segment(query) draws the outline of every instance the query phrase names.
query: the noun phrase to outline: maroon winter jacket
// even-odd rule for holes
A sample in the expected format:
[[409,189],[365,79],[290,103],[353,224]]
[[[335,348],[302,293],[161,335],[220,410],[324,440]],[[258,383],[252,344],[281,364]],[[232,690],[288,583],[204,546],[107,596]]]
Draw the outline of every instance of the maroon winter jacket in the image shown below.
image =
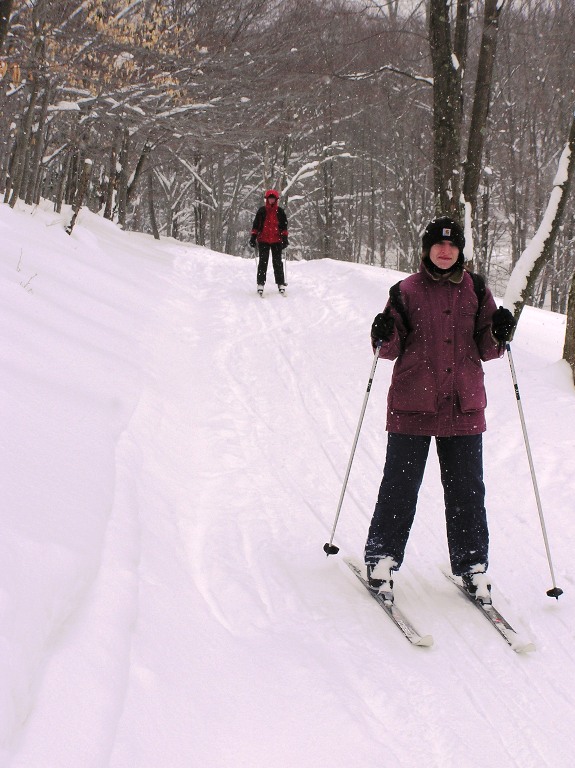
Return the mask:
[[506,345],[496,341],[491,333],[491,319],[496,307],[492,294],[487,286],[480,312],[472,278],[461,268],[447,277],[433,277],[422,263],[419,272],[401,281],[401,300],[406,313],[404,320],[390,300],[388,305],[396,323],[391,340],[381,345],[379,357],[396,360],[388,396],[387,430],[393,433],[438,436],[473,435],[486,430],[485,414],[486,395],[481,361],[502,357]]

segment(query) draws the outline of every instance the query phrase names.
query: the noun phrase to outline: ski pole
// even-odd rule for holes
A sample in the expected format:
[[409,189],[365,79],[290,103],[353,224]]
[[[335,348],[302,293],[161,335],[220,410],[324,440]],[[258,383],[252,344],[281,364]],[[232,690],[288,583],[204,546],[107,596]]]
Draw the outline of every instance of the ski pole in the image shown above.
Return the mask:
[[324,545],[323,549],[328,556],[339,552],[339,547],[333,545],[333,541],[344,497],[359,436],[374,376],[380,349],[381,342],[378,342],[375,352],[368,383],[353,443],[350,457],[348,463],[332,530],[330,540]]
[[553,588],[547,591],[546,594],[557,599],[564,591],[556,585],[553,566],[541,501],[536,478],[533,461],[528,438],[524,415],[513,360],[510,343],[506,341],[506,347],[520,417],[530,469],[538,510],[546,552],[553,585]]

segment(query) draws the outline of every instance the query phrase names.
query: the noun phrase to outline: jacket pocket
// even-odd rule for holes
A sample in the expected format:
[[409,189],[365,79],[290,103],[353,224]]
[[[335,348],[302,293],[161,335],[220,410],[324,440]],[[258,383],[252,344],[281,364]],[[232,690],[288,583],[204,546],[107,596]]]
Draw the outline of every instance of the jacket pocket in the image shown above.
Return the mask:
[[437,386],[434,372],[430,364],[426,361],[416,363],[405,370],[398,371],[394,374],[390,390],[389,405],[391,410],[399,412],[422,413],[437,413]]
[[471,316],[475,317],[477,313],[478,309],[478,302],[476,296],[466,296],[462,299],[459,310],[461,316]]
[[486,393],[484,383],[484,372],[480,361],[466,355],[463,362],[463,366],[457,378],[456,385],[456,389],[460,408],[463,413],[469,413],[485,409],[487,402]]

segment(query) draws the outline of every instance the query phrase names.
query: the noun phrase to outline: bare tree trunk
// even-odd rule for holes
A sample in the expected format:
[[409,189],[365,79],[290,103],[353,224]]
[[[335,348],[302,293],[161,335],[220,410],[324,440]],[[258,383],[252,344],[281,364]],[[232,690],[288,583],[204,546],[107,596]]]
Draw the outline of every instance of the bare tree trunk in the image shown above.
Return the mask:
[[71,220],[65,230],[67,234],[71,234],[84,201],[85,196],[87,191],[93,167],[93,161],[87,158],[84,162],[81,176],[76,195],[76,199],[73,206],[73,215]]
[[28,168],[28,177],[27,186],[25,192],[25,202],[30,205],[34,202],[38,181],[41,171],[42,158],[44,147],[45,129],[52,90],[48,82],[46,80],[44,91],[40,115],[34,136],[34,146],[33,153]]
[[[429,25],[429,36],[433,69],[433,130],[434,144],[433,153],[434,189],[436,212],[448,214],[460,218],[460,204],[461,182],[460,165],[462,98],[461,80],[462,76],[462,65],[457,59],[451,40],[451,29],[448,0],[430,0]],[[462,39],[467,36],[460,32],[457,39]],[[465,9],[468,5],[464,3],[461,7],[461,14]],[[458,19],[458,23],[463,24],[465,19]]]
[[35,107],[38,94],[38,84],[36,79],[33,79],[30,91],[28,106],[25,116],[21,119],[21,124],[16,137],[9,179],[6,190],[6,199],[11,207],[14,207],[22,189],[26,157],[30,138],[30,133],[33,121]]
[[[553,257],[554,245],[562,222],[572,178],[575,171],[575,113],[573,113],[568,141],[563,151],[559,162],[559,166],[546,212],[535,236],[518,261],[514,271],[521,269],[523,260],[525,260],[529,269],[518,299],[513,295],[515,289],[514,282],[514,273],[512,272],[506,293],[513,301],[515,318],[518,319],[525,304],[532,296],[537,280],[542,269]],[[533,262],[529,262],[531,255],[528,251],[535,247]]]
[[194,178],[194,195],[195,199],[194,210],[194,218],[195,240],[196,244],[204,246],[206,241],[205,232],[205,220],[203,202],[203,196],[204,192],[203,187],[198,177],[200,177],[202,168],[202,155],[196,154],[194,159],[196,167],[197,174]]
[[323,162],[322,167],[323,193],[322,232],[322,257],[327,258],[333,258],[334,212],[333,166],[333,161]]
[[497,43],[499,16],[504,4],[501,0],[485,0],[483,28],[475,87],[475,92],[472,110],[467,155],[464,170],[464,179],[463,190],[465,201],[471,204],[473,218],[475,218],[477,203],[477,196],[480,182],[481,164],[486,131]]
[[71,148],[70,159],[67,176],[65,184],[64,196],[64,200],[67,205],[73,206],[75,201],[80,182],[82,165],[81,156],[81,151],[76,142]]
[[13,4],[13,0],[0,0],[0,54],[3,51],[5,39],[6,39],[9,27],[11,13]]
[[[288,168],[292,145],[292,139],[291,134],[287,134],[283,142],[282,162],[280,178],[280,192],[284,189],[287,181]],[[289,199],[289,191],[287,196],[283,199],[283,207],[287,206]]]
[[149,217],[153,235],[156,240],[160,239],[155,210],[154,198],[153,179],[154,172],[151,161],[151,156],[152,146],[147,140],[140,158],[138,162],[137,171],[134,175],[135,177],[131,187],[135,184],[136,178],[141,173],[145,174],[147,189],[147,204]]
[[132,178],[132,179],[127,188],[127,205],[129,205],[133,200],[136,188],[141,175],[149,159],[149,154],[152,148],[146,140],[141,154],[136,165]]
[[[230,254],[234,253],[237,247],[239,198],[244,170],[244,158],[243,151],[240,150],[238,159],[234,185],[226,216],[227,216],[227,222],[225,246],[225,252]],[[283,203],[284,208],[287,202],[287,196]],[[286,185],[284,180],[283,185]]]
[[106,198],[103,217],[110,220],[113,218],[113,213],[115,192],[117,185],[117,170],[118,148],[120,141],[120,132],[117,130],[112,146],[110,154],[108,182],[106,192]]
[[10,181],[11,191],[9,202],[10,206],[14,208],[16,201],[22,194],[26,169],[30,154],[30,138],[39,88],[40,70],[45,61],[45,52],[46,42],[44,29],[48,8],[46,0],[37,0],[32,9],[32,16],[33,38],[27,65],[27,80],[31,83],[29,99],[26,115],[22,118],[16,140]]
[[575,272],[571,279],[569,292],[567,316],[565,340],[563,351],[563,358],[569,363],[575,377]]
[[[172,219],[172,236],[175,240],[180,238],[180,214],[181,208],[179,199],[175,199],[174,203]],[[218,247],[218,251],[222,249]]]
[[117,178],[117,194],[118,222],[122,228],[125,228],[127,215],[128,195],[128,166],[129,136],[128,129],[123,130],[121,147],[119,157],[119,170]]
[[376,206],[375,183],[375,176],[373,158],[370,158],[370,189],[368,232],[368,262],[371,266],[375,264],[376,241],[375,232]]
[[67,154],[65,164],[64,164],[60,175],[54,208],[57,213],[60,214],[64,198],[66,179],[68,175],[72,160],[73,151],[71,149]]
[[224,175],[224,158],[220,155],[217,160],[214,170],[215,174],[214,183],[214,188],[216,191],[216,206],[213,212],[212,221],[212,228],[210,240],[210,247],[215,250],[220,250],[223,242],[223,213]]
[[[365,188],[365,160],[361,160],[361,171],[354,195],[355,200],[354,205],[355,206],[354,215],[353,243],[352,247],[351,260],[359,264],[362,260],[363,239],[364,231],[364,210]],[[362,144],[365,140],[366,139],[362,139]]]
[[483,182],[483,192],[481,196],[481,205],[480,218],[478,213],[479,245],[474,256],[476,270],[486,278],[489,273],[489,230],[490,208],[490,176],[486,175]]
[[546,262],[539,287],[539,295],[533,297],[532,305],[538,308],[543,309],[545,305],[545,301],[548,289],[550,273],[552,270],[552,263]]
[[151,163],[148,161],[147,172],[147,184],[148,188],[147,192],[148,202],[148,212],[152,229],[153,235],[156,240],[160,240],[160,236],[155,212],[153,182],[153,169]]

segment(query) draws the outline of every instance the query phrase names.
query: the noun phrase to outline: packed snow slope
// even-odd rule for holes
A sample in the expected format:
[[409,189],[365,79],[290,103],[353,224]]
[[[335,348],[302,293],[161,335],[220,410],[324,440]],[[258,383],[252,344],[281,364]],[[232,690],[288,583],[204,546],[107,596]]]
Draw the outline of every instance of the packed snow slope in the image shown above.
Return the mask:
[[575,763],[575,559],[574,473],[575,393],[569,368],[561,359],[565,317],[526,308],[512,348],[557,578],[565,593],[558,602],[545,596],[552,583],[507,359],[485,364],[489,399],[485,462],[494,602],[518,630],[537,644],[536,653],[517,655],[441,573],[447,562],[441,487],[435,454],[430,459],[404,564],[396,579],[396,600],[422,632],[434,634],[433,648],[412,648],[350,572],[342,558],[361,555],[386,453],[385,402],[392,364],[379,361],[335,538],[340,555],[325,555],[372,363],[368,329],[398,274],[393,271],[333,261],[287,262],[288,296],[282,299],[271,282],[263,300],[255,294],[255,260],[126,232],[85,210],[70,237],[63,231],[71,213],[2,205],[0,211],[1,368],[0,663],[0,765],[4,768],[345,768],[352,766],[460,768],[571,768]]

